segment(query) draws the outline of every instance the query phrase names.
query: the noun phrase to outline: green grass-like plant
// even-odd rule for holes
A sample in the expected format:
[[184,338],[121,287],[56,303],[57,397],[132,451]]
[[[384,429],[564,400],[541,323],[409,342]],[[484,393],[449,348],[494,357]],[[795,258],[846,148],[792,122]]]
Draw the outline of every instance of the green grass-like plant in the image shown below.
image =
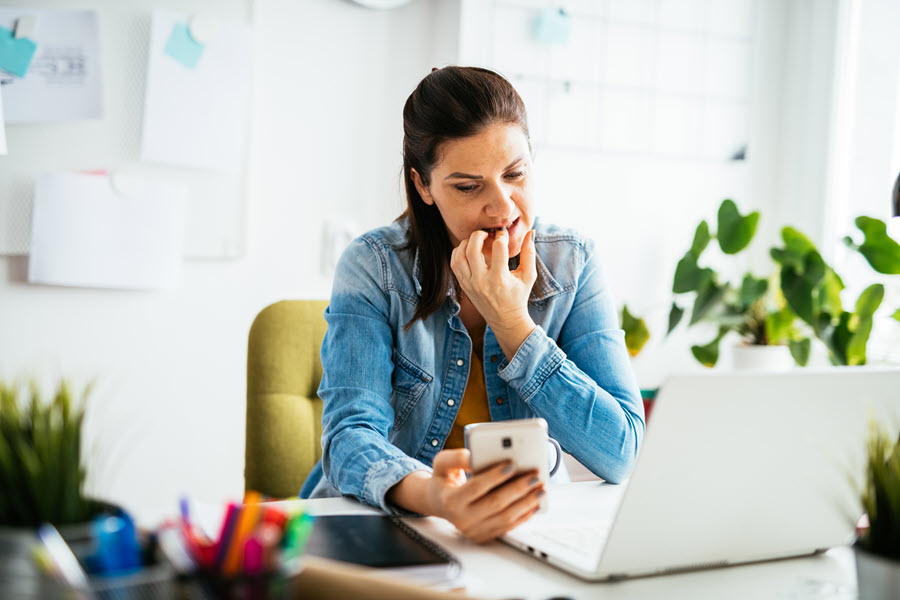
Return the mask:
[[864,549],[878,555],[896,560],[900,559],[900,440],[894,441],[884,428],[872,423],[867,441],[867,459],[865,471],[865,482],[862,494],[862,503],[869,520],[868,530],[860,537],[857,543]]
[[81,434],[86,400],[90,387],[86,388],[79,398],[74,398],[69,385],[63,380],[50,400],[44,400],[35,382],[27,386],[6,384],[0,380],[0,496],[0,526],[36,526],[45,522],[62,525],[88,521],[102,510],[100,503],[83,497],[82,490],[86,473],[81,461]]

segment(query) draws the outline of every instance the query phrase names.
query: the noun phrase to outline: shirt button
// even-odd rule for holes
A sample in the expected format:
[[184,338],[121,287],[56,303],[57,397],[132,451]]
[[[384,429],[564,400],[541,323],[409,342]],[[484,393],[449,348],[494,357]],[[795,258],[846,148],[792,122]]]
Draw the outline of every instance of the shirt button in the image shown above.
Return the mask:
[[492,363],[493,362],[497,362],[498,360],[498,356],[496,355],[492,355],[490,359]]
[[496,403],[499,405],[502,405],[504,401],[502,397],[496,399]]
[[434,448],[435,447],[438,445],[439,441],[436,439],[432,439],[431,444]]
[[458,367],[459,366],[462,367],[465,363],[466,362],[462,359],[458,359],[456,363]]
[[452,407],[455,403],[455,400],[451,398],[447,400],[447,405]]

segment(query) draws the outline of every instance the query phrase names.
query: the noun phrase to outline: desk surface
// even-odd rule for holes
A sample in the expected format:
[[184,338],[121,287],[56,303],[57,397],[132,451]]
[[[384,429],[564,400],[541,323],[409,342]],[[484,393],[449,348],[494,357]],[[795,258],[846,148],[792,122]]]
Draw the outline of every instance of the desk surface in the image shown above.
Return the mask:
[[[643,578],[614,583],[589,583],[547,565],[498,541],[479,546],[464,539],[448,521],[432,517],[406,520],[409,524],[456,555],[463,565],[466,592],[474,597],[544,599],[560,596],[575,598],[645,599],[649,598],[731,600],[850,600],[856,598],[856,578],[852,551],[846,547],[835,548],[820,556],[785,560],[666,576]],[[313,515],[344,514],[378,514],[373,510],[347,498],[305,500],[305,508]],[[596,482],[582,482],[548,487],[551,504],[555,495],[575,495],[589,499],[591,486],[604,485]]]

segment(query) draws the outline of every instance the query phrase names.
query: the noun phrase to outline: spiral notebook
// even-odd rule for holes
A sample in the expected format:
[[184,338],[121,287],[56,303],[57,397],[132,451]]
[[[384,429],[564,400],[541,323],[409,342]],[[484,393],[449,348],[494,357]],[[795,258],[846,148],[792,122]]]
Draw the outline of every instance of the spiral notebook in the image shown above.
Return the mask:
[[450,583],[460,575],[460,565],[458,560],[446,550],[420,534],[398,518],[380,515],[332,515],[318,517],[304,548],[304,554],[378,569],[386,574],[394,574],[426,584],[443,585]]

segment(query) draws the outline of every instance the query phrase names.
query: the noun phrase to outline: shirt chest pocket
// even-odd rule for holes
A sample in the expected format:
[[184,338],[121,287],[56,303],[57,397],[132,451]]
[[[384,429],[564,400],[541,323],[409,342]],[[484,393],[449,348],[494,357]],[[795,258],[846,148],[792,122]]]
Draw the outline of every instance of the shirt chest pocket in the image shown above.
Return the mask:
[[395,350],[393,357],[394,369],[392,377],[393,405],[395,413],[394,430],[400,429],[434,378],[421,368]]

